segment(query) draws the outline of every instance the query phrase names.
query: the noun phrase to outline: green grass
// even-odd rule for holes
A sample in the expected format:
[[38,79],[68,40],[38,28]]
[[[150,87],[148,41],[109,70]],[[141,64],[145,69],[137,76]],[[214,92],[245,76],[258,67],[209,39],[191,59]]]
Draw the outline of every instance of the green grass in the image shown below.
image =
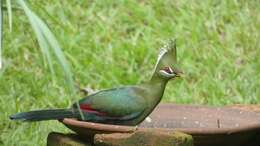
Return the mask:
[[[149,79],[157,56],[158,49],[168,38],[177,38],[178,58],[181,67],[185,74],[182,79],[178,79],[169,83],[164,96],[164,102],[170,102],[194,104],[222,105],[240,103],[250,104],[260,103],[260,39],[259,35],[260,25],[260,6],[257,0],[244,1],[240,0],[221,1],[169,0],[137,1],[125,1],[121,0],[116,2],[102,1],[82,1],[77,0],[63,1],[43,0],[36,3],[31,0],[30,7],[42,18],[46,21],[58,39],[70,65],[76,82],[83,86],[90,86],[96,90],[131,84],[140,83]],[[6,12],[5,19],[4,46],[3,53],[4,69],[0,71],[0,134],[0,145],[46,145],[47,134],[51,131],[68,131],[65,127],[55,121],[35,123],[23,123],[11,122],[7,117],[13,113],[35,109],[69,107],[71,103],[77,100],[81,96],[70,97],[63,74],[57,62],[53,65],[56,70],[54,81],[50,71],[43,60],[35,36],[23,11],[18,9],[13,11],[13,24],[11,34],[8,28],[8,18]]]

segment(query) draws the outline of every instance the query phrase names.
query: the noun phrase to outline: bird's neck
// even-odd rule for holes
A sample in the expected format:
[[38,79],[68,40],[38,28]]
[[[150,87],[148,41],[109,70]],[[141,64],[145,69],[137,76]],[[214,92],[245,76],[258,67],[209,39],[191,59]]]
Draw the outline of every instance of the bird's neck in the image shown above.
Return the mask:
[[148,99],[150,102],[151,106],[154,106],[155,107],[161,100],[164,93],[164,91],[166,87],[168,80],[162,78],[155,74],[154,74],[149,82],[147,83],[149,90],[150,93],[148,93],[149,95]]

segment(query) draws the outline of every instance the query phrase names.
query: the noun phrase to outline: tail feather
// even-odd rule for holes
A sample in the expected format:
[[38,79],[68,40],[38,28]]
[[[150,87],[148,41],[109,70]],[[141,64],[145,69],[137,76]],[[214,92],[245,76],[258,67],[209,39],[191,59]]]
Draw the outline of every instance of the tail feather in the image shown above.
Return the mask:
[[43,110],[33,111],[18,113],[11,116],[10,117],[11,120],[31,121],[36,121],[49,120],[53,120],[67,118],[76,118],[78,117],[78,113],[73,112],[72,109],[52,109],[50,110]]

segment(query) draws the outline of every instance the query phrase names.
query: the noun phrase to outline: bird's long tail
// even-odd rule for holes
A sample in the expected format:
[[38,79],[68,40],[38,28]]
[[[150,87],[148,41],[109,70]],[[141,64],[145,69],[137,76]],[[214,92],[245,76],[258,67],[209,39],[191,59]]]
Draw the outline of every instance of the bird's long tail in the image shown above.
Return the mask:
[[11,120],[31,121],[36,121],[49,120],[53,120],[67,118],[78,118],[79,114],[79,113],[74,111],[71,109],[51,109],[49,110],[43,110],[33,111],[18,113],[11,116],[10,117]]

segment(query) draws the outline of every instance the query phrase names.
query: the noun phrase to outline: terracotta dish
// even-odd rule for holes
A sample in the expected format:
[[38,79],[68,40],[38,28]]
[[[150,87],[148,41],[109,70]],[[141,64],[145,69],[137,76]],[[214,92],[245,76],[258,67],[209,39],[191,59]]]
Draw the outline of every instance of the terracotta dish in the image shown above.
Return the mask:
[[184,132],[193,136],[194,140],[194,145],[196,146],[217,145],[215,146],[226,145],[230,146],[232,145],[236,146],[246,144],[250,141],[252,141],[255,136],[259,135],[260,129],[260,114],[248,111],[230,108],[188,105],[164,104],[160,104],[153,112],[149,117],[151,119],[146,120],[137,127],[101,124],[86,122],[79,121],[72,119],[65,119],[61,121],[66,126],[80,135],[87,136],[93,135],[97,133],[112,133],[116,132],[121,133],[129,133],[139,129],[152,128],[156,130],[167,131],[171,131],[175,130]]

